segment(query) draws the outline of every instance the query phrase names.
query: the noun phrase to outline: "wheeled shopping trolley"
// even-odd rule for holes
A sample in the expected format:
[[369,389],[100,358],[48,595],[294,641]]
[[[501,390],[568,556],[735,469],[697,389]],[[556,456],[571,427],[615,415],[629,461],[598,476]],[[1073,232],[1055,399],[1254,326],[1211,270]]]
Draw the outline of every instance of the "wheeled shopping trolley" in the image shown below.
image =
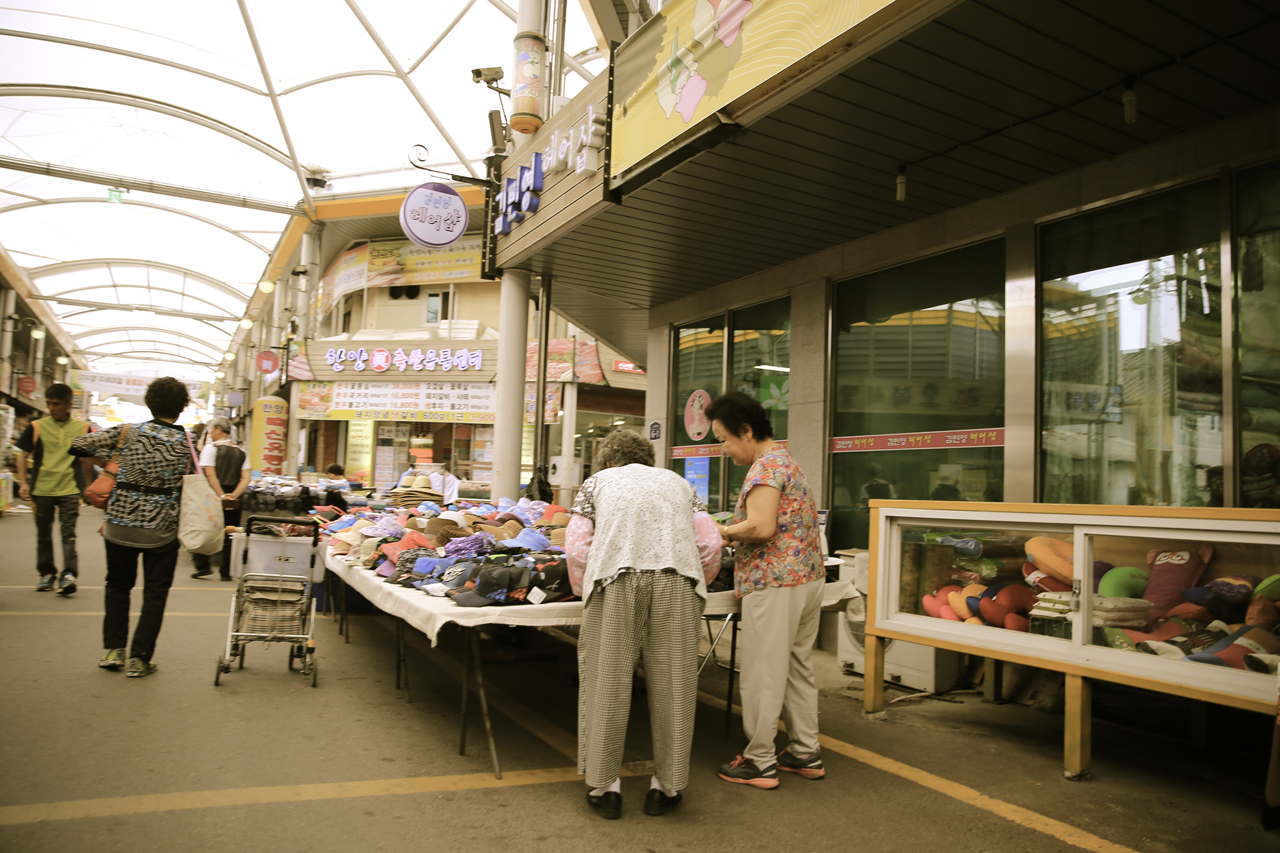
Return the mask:
[[244,667],[246,647],[253,642],[289,644],[288,666],[291,672],[298,661],[302,675],[310,677],[312,687],[317,686],[317,667],[313,635],[316,607],[311,584],[323,580],[324,565],[317,566],[317,549],[320,527],[315,519],[250,516],[244,525],[244,533],[232,534],[231,573],[239,581],[232,601],[225,653],[218,659],[214,682],[218,686],[222,675],[231,671],[234,661],[239,669]]

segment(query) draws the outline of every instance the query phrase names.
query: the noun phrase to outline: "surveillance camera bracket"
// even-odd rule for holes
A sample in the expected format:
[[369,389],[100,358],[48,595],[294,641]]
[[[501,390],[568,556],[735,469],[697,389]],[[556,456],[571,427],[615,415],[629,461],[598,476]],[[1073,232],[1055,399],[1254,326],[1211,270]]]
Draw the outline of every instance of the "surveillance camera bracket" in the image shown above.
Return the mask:
[[408,157],[410,164],[415,168],[452,181],[475,186],[496,191],[497,187],[491,182],[482,178],[475,178],[468,176],[462,176],[446,172],[424,165],[429,150],[419,143],[411,147]]

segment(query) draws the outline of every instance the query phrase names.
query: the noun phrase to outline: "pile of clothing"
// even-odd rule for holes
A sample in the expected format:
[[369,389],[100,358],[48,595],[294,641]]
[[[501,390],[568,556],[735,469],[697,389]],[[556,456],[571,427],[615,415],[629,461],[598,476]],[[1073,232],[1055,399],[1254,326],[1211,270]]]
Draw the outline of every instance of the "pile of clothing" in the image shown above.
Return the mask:
[[330,555],[343,555],[351,565],[372,570],[386,581],[472,607],[496,605],[535,604],[572,599],[563,540],[570,516],[564,507],[524,498],[519,501],[503,498],[495,504],[460,502],[443,507],[431,499],[412,507],[400,506],[396,510],[343,512],[327,507],[315,511],[327,533]]

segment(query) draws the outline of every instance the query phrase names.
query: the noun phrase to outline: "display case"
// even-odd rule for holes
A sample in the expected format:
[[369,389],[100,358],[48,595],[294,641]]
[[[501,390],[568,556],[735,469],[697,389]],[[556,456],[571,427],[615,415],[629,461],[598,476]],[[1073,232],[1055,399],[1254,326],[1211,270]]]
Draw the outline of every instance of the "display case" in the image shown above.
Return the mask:
[[1279,510],[945,502],[872,501],[871,572],[867,626],[867,712],[883,710],[883,640],[894,639],[1062,672],[1067,676],[1067,775],[1088,774],[1089,680],[1098,679],[1266,713],[1275,713],[1280,642],[1280,514]]

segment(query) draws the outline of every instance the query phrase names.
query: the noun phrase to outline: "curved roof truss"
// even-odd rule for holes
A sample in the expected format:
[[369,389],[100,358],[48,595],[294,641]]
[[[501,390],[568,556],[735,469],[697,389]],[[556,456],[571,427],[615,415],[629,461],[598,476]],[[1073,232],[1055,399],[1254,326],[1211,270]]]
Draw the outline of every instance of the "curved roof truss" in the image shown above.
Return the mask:
[[122,199],[118,201],[95,197],[74,197],[24,202],[0,208],[0,214],[35,207],[43,207],[55,204],[90,203],[122,204],[159,210],[193,219],[212,226],[243,240],[266,254],[270,255],[270,248],[215,220],[181,209],[150,202]]
[[109,269],[112,265],[124,265],[166,271],[198,281],[243,304],[247,304],[250,296],[237,290],[222,282],[184,267],[152,261],[115,258],[113,259],[88,259],[55,263],[31,269],[27,273],[32,280],[52,275],[81,270],[105,268]]
[[[84,331],[71,336],[73,340],[79,341],[103,335],[118,333],[124,333],[151,332],[168,334],[194,343],[193,349],[206,349],[214,354],[214,361],[221,355],[222,348],[202,338],[179,331],[160,326],[148,325],[133,325],[127,326],[102,327]],[[126,336],[117,341],[137,343]],[[97,344],[114,343],[118,340],[98,341]]]
[[185,120],[222,134],[271,158],[293,171],[296,166],[289,156],[267,143],[239,129],[211,117],[182,107],[157,100],[125,93],[82,87],[40,84],[0,84],[0,97],[42,97],[97,101],[152,111]]

